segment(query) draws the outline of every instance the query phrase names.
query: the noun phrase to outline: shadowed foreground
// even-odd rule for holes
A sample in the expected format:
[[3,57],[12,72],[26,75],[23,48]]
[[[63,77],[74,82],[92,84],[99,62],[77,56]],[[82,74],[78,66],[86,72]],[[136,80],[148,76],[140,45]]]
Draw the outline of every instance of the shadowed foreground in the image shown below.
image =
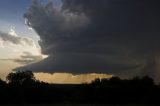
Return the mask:
[[0,105],[3,106],[155,106],[153,105],[143,105],[141,104],[142,105],[134,104],[120,105],[116,105],[106,104],[28,104],[24,105],[23,103],[23,105],[19,104],[20,105]]
[[155,85],[152,78],[146,76],[141,78],[137,77],[130,79],[123,79],[123,80],[117,77],[113,77],[109,79],[96,79],[89,84],[79,84],[75,85],[71,84],[50,84],[36,80],[33,73],[30,71],[18,71],[20,72],[12,73],[8,74],[7,78],[7,82],[0,80],[0,88],[1,100],[0,104],[24,104],[22,105],[29,104],[48,104],[56,106],[56,104],[68,105],[73,104],[81,104],[77,106],[79,106],[83,105],[84,106],[83,104],[89,104],[87,106],[90,104],[109,104],[105,106],[107,106],[121,104],[125,105],[130,104],[146,104],[150,105],[155,104],[160,104],[159,99],[160,101],[160,85]]
[[31,105],[31,104],[27,105],[0,105],[3,106],[153,106],[151,105],[132,105],[134,104],[130,105],[115,105],[101,104],[45,104],[41,105],[43,104],[38,105],[34,104]]

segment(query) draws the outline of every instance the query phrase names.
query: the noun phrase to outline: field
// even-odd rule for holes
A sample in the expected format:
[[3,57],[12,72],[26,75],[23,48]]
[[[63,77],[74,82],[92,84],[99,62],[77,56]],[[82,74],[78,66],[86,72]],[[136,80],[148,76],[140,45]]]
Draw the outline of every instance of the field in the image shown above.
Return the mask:
[[100,104],[42,104],[38,105],[0,105],[3,106],[153,106],[151,105],[136,105],[138,104],[134,105],[133,104],[131,105],[112,105],[102,104],[104,105]]

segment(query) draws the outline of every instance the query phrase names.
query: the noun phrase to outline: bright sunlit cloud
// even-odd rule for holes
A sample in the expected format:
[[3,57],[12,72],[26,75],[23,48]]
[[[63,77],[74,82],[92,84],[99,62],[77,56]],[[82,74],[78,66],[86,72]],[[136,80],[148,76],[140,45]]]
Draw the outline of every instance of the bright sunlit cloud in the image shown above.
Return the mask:
[[68,73],[56,73],[52,74],[44,73],[35,73],[35,75],[36,79],[47,82],[52,83],[59,83],[74,84],[89,83],[96,78],[101,78],[99,79],[104,78],[110,78],[114,75],[106,74],[98,74],[94,73],[90,74],[85,74],[75,75]]
[[0,31],[0,51],[1,49],[0,61],[9,61],[14,62],[19,64],[19,66],[23,64],[23,65],[32,63],[42,60],[42,59],[47,57],[46,55],[42,55],[41,53],[41,49],[39,45],[35,41],[28,37],[22,37],[17,34],[14,27],[11,27],[10,31],[7,33],[8,32],[4,32]]

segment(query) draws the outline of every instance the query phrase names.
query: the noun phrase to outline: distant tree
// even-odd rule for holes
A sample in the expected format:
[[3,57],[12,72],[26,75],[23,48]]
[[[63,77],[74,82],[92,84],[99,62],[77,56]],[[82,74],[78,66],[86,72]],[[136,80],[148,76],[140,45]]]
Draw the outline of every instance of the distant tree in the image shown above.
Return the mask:
[[121,79],[120,78],[115,76],[115,77],[110,78],[109,81],[113,82],[113,83],[121,81]]
[[23,84],[24,82],[29,81],[34,81],[35,80],[34,73],[33,75],[32,71],[27,71],[29,70],[25,71],[18,71],[14,73],[13,72],[8,74],[6,78],[9,83]]
[[2,87],[6,86],[6,82],[1,79],[0,80],[0,87]]
[[110,78],[109,81],[109,85],[117,85],[115,86],[120,85],[121,85],[121,84],[123,80],[122,80],[118,77],[115,76],[115,77]]
[[143,78],[141,79],[143,83],[144,86],[153,86],[154,84],[154,80],[148,76],[143,76],[145,77],[141,77]]
[[101,79],[99,78],[97,78],[90,83],[95,84],[100,84],[101,83]]

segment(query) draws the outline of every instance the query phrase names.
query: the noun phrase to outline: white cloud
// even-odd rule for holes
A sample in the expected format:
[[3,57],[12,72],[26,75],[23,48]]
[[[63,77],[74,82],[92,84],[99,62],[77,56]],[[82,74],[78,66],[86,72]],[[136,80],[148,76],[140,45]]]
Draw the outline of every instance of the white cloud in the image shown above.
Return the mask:
[[30,46],[34,47],[35,46],[35,42],[30,38],[26,37],[22,37],[18,36],[18,35],[12,27],[9,33],[8,33],[0,31],[0,33],[1,45],[8,44],[10,44],[13,45],[11,44],[16,45],[26,46]]

